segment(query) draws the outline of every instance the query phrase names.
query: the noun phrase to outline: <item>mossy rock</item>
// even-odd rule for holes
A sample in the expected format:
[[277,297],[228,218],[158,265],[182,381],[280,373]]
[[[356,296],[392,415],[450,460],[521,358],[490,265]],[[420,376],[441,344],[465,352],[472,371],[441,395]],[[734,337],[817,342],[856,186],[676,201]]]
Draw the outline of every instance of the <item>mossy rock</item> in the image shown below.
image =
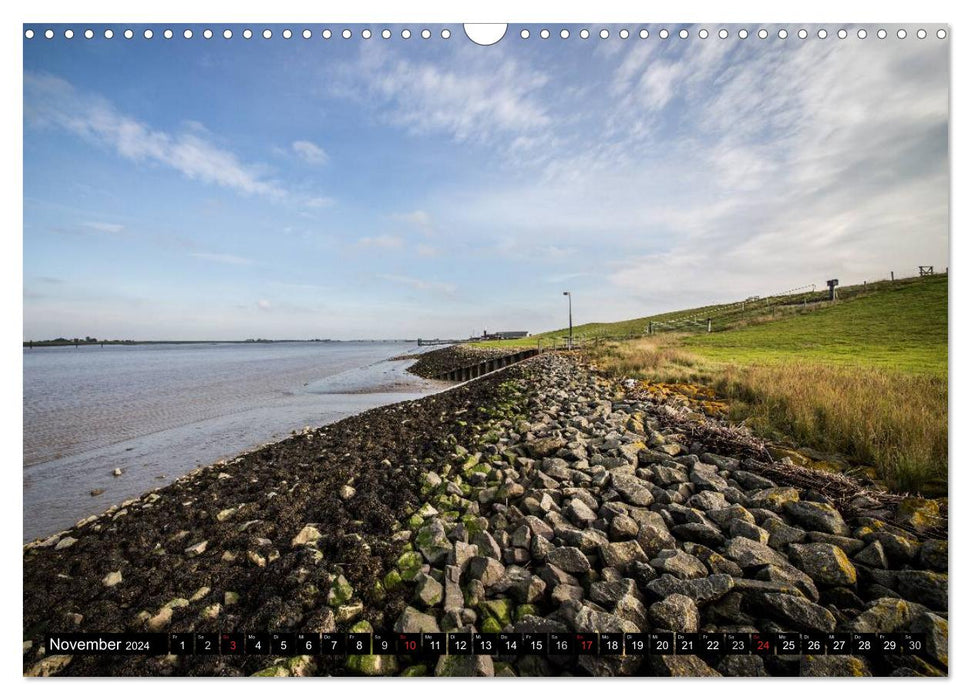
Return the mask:
[[290,675],[288,669],[281,665],[275,665],[256,672],[252,674],[252,677],[286,677]]
[[481,602],[479,606],[479,612],[486,618],[493,618],[500,623],[500,627],[504,626],[511,623],[513,610],[511,602],[507,599],[501,599],[486,600]]
[[397,569],[393,569],[384,576],[383,583],[383,587],[385,591],[392,592],[399,589],[403,583],[403,580],[400,571]]
[[912,497],[901,500],[896,512],[897,519],[919,530],[934,526],[940,523],[940,508],[935,500]]
[[407,529],[411,530],[415,530],[419,528],[424,522],[424,518],[417,513],[413,513],[407,520],[406,523]]
[[371,591],[371,597],[376,602],[383,602],[387,594],[383,581],[379,580],[374,582]]
[[420,573],[423,562],[423,558],[421,554],[412,551],[406,552],[400,556],[397,562],[397,567],[400,572],[401,579],[405,581],[411,581]]
[[531,604],[522,604],[517,607],[515,613],[515,621],[518,622],[527,616],[538,616],[539,614],[537,607]]
[[406,667],[399,676],[404,677],[423,677],[428,675],[428,667],[422,664]]
[[496,619],[490,617],[485,619],[481,624],[481,631],[484,633],[498,633],[502,631],[503,627]]
[[349,631],[351,633],[355,633],[368,634],[373,632],[373,628],[369,621],[361,620],[352,626]]
[[328,605],[332,607],[337,607],[345,604],[353,598],[354,594],[353,588],[343,575],[339,575],[332,583],[327,596]]
[[349,670],[367,676],[385,676],[397,674],[398,669],[398,665],[396,657],[392,655],[352,655],[347,658],[346,666]]

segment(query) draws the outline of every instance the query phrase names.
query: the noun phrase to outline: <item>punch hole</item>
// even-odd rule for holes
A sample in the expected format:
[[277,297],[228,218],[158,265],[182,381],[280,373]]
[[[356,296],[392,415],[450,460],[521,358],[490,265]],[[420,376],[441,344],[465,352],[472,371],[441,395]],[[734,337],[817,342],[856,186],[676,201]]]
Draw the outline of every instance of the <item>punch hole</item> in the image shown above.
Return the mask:
[[824,29],[819,29],[817,33],[817,37],[820,39],[823,39],[827,38],[828,34],[826,30]]
[[163,37],[167,40],[169,40],[173,38],[174,34],[172,30],[170,29],[165,29],[163,32]]
[[647,39],[649,36],[649,31],[646,29],[641,29],[639,32],[639,36],[643,41],[643,39]]
[[233,34],[231,30],[227,29],[223,30],[223,35],[224,39],[228,40],[232,38]]
[[550,36],[550,31],[547,29],[542,29],[540,33],[540,37],[545,40],[549,38]]
[[288,28],[283,30],[282,34],[283,38],[287,40],[291,39],[293,35],[292,31]]
[[603,39],[607,39],[609,36],[609,31],[606,29],[602,29],[599,34],[600,38]]
[[922,39],[926,38],[927,34],[926,30],[922,29],[919,29],[916,34],[916,35],[918,39]]
[[208,28],[203,31],[203,35],[204,39],[209,40],[214,36],[214,32],[210,29],[209,30]]
[[33,39],[35,35],[34,31],[31,29],[27,29],[24,34],[25,38],[28,39]]
[[341,34],[342,38],[346,40],[351,38],[352,34],[351,30],[349,29],[344,29]]
[[839,39],[845,39],[847,36],[847,32],[845,29],[842,29],[838,30],[837,35]]
[[590,34],[589,30],[585,28],[579,32],[579,34],[580,38],[585,40],[589,38]]
[[329,29],[324,29],[321,34],[322,38],[326,40],[329,40],[332,36],[332,31]]
[[271,38],[272,36],[272,31],[268,29],[264,29],[262,33],[262,37],[267,40]]
[[865,29],[859,29],[857,33],[858,38],[860,39],[864,39],[867,37],[867,33]]
[[84,33],[84,37],[88,40],[93,39],[94,35],[94,31],[90,29],[86,29]]
[[943,29],[939,29],[936,34],[939,39],[945,39],[947,36],[947,31]]
[[113,30],[109,29],[104,30],[104,35],[105,39],[112,39],[114,35],[114,34]]
[[763,28],[759,30],[757,34],[759,38],[765,40],[768,36],[768,31]]
[[669,36],[669,31],[666,29],[661,29],[658,34],[661,39],[667,39]]
[[528,39],[530,35],[530,33],[528,29],[522,29],[520,33],[521,38],[524,39]]
[[570,35],[569,30],[565,29],[561,29],[560,35],[561,39],[568,39]]
[[451,31],[447,28],[443,28],[441,32],[441,38],[444,39],[449,39],[451,35]]
[[739,38],[745,40],[748,36],[748,31],[745,29],[741,29],[738,33]]
[[788,33],[786,29],[783,28],[778,31],[778,37],[781,39],[785,39],[788,37]]
[[727,39],[729,35],[729,31],[723,28],[724,29],[719,30],[718,35],[721,39]]
[[800,29],[798,32],[798,37],[801,39],[806,39],[808,36],[808,31],[805,29]]
[[879,29],[877,32],[877,37],[880,39],[885,39],[887,36],[887,31],[884,29]]
[[620,38],[625,40],[629,38],[630,32],[625,28],[626,29],[621,29],[619,33]]
[[[498,43],[505,35],[508,25],[504,24],[465,24],[463,26],[466,36],[475,43],[482,46],[489,46]],[[546,34],[545,39],[549,36],[548,30],[543,30]]]
[[70,29],[66,29],[64,33],[64,37],[67,39],[72,39],[74,36],[74,31]]
[[391,38],[392,34],[392,32],[388,29],[384,29],[381,33],[382,38],[386,40]]
[[151,40],[154,36],[153,30],[147,29],[143,31],[143,35],[146,40]]
[[185,29],[183,33],[183,37],[186,39],[191,39],[193,35],[193,33],[191,29]]
[[706,29],[700,29],[698,33],[698,37],[704,40],[708,38],[709,34],[708,30]]
[[309,29],[304,29],[301,35],[305,40],[309,40],[312,36],[312,31]]
[[683,40],[687,39],[689,35],[688,31],[685,29],[683,29],[679,31],[679,37]]
[[126,29],[124,33],[124,35],[125,39],[130,40],[134,37],[134,32],[130,29]]
[[407,28],[402,30],[401,35],[402,39],[410,39],[411,35],[411,31]]

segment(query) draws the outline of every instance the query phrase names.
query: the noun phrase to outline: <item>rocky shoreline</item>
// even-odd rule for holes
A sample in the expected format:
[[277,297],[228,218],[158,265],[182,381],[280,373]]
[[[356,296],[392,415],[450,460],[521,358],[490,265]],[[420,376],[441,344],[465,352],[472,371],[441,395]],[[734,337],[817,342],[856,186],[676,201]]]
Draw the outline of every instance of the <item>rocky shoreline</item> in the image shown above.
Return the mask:
[[[758,459],[751,438],[669,404],[631,394],[568,355],[548,353],[431,397],[380,408],[194,472],[174,483],[24,549],[24,673],[31,675],[643,675],[738,676],[947,675],[948,548],[936,503],[871,494],[844,478],[838,488],[818,485],[787,465]],[[501,631],[921,632],[927,635],[927,656],[859,656],[440,657],[437,663],[395,656],[307,657],[47,657],[39,642],[46,631],[357,631],[369,629],[406,632]]]

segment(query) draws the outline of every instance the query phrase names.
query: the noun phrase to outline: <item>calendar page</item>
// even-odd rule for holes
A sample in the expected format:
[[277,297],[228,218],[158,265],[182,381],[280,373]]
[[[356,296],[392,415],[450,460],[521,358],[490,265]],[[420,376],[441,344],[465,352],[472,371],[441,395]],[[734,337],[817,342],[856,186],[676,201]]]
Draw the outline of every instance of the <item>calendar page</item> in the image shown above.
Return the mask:
[[950,194],[950,25],[942,23],[295,23],[26,23],[22,25],[23,189],[23,674],[27,676],[464,677],[813,677],[948,676],[948,322]]

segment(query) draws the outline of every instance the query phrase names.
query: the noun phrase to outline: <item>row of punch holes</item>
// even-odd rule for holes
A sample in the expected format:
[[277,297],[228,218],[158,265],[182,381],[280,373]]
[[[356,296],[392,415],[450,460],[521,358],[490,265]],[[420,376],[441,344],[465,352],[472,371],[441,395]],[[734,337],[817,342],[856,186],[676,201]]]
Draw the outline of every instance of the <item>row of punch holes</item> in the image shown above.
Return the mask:
[[[652,35],[646,27],[634,32],[624,27],[616,32],[617,38],[627,39],[635,34],[641,39],[647,39]],[[327,27],[320,32],[321,39],[330,39],[337,36],[347,39],[354,38],[354,31],[346,28],[337,33]],[[666,39],[675,36],[685,40],[693,35],[688,29],[681,29],[676,32],[662,29],[657,32],[658,39]],[[714,33],[723,40],[735,34],[740,39],[747,39],[751,34],[748,29],[742,28],[733,33],[723,27]],[[26,29],[24,35],[27,40],[42,36],[50,41],[58,34],[52,29],[45,29],[41,35],[33,29]],[[713,33],[704,27],[694,32],[698,39],[707,39]],[[376,35],[369,27],[358,31],[359,38],[369,39]],[[258,34],[248,27],[238,33],[244,39],[251,39]],[[544,27],[535,34],[542,39],[549,39],[554,33]],[[788,29],[781,28],[774,32],[776,38],[785,39],[791,35]],[[580,39],[587,39],[594,35],[584,27],[575,33]],[[802,27],[794,34],[801,39],[806,39],[813,35],[808,30]],[[72,39],[79,34],[69,27],[61,33],[64,39]],[[280,31],[280,36],[285,39],[292,39],[297,33],[288,28]],[[405,28],[399,31],[400,39],[410,39],[414,35],[411,29]],[[126,29],[120,35],[130,41],[138,35],[133,29]],[[752,33],[760,39],[768,39],[771,33],[763,28]],[[433,32],[426,28],[417,32],[417,36],[427,40],[433,36]],[[202,30],[200,34],[206,40],[212,39],[217,33],[208,28]],[[86,39],[92,39],[98,34],[92,29],[86,29],[79,33]],[[177,34],[171,29],[164,29],[160,33],[164,39],[173,39]],[[826,29],[820,28],[814,34],[819,39],[826,39],[831,35]],[[140,33],[143,38],[149,40],[155,37],[154,29],[145,29]],[[304,29],[298,33],[303,39],[310,39],[315,35],[311,29]],[[267,28],[258,33],[265,39],[273,39],[274,31]],[[448,28],[442,28],[438,35],[443,39],[449,39],[453,32]],[[379,34],[384,39],[391,39],[394,35],[391,29],[384,28]],[[602,39],[610,39],[611,31],[605,28],[595,34]],[[195,35],[192,29],[187,28],[180,33],[184,39],[192,39]],[[835,32],[836,38],[845,39],[850,35],[847,29],[840,29]],[[233,30],[227,28],[220,33],[227,41],[235,36]],[[881,27],[875,33],[876,38],[885,39],[890,33]],[[859,39],[865,39],[870,35],[866,29],[860,28],[855,33]],[[927,30],[922,28],[913,33],[919,39],[925,39],[928,35]],[[115,31],[109,28],[102,32],[104,39],[115,38]],[[572,31],[564,28],[559,31],[560,39],[569,39]],[[533,36],[529,29],[524,28],[518,33],[523,40]],[[902,28],[896,31],[897,39],[906,39],[908,31]],[[937,29],[936,36],[940,39],[947,38],[947,30]]]

